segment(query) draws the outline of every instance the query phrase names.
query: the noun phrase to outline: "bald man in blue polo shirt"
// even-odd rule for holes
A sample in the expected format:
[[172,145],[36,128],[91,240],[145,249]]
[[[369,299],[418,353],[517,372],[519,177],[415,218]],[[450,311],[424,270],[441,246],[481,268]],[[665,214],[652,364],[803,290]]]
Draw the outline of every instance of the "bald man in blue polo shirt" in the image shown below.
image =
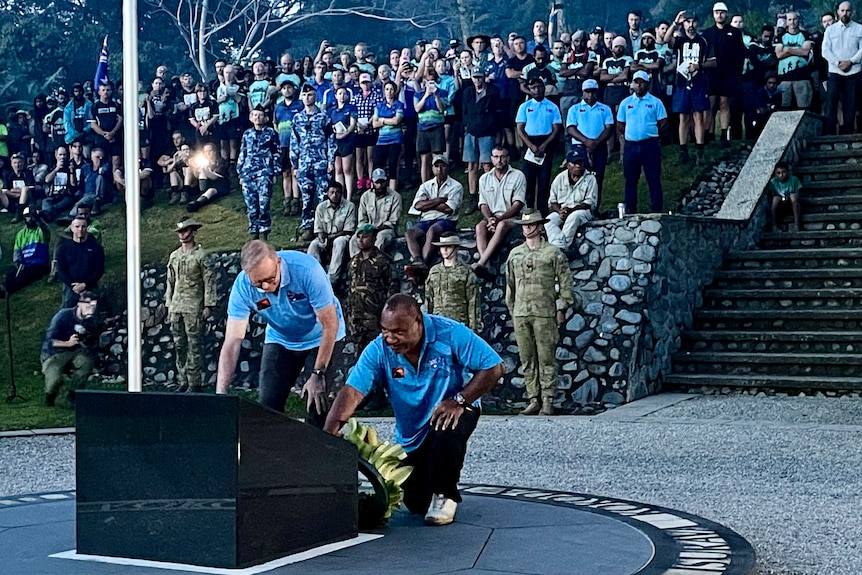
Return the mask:
[[634,93],[621,102],[617,114],[618,133],[625,138],[625,150],[623,156],[623,173],[625,181],[625,191],[624,198],[627,213],[637,213],[637,187],[641,170],[643,170],[649,189],[651,209],[655,213],[663,210],[663,192],[661,178],[662,157],[659,134],[667,127],[667,113],[662,101],[649,93],[650,77],[645,71],[639,71],[634,74],[632,84]]
[[[404,487],[404,504],[413,513],[424,514],[427,525],[445,525],[453,522],[460,495],[457,487],[469,437],[475,428],[481,411],[479,399],[493,388],[504,372],[501,358],[486,342],[463,324],[444,317],[422,313],[416,301],[407,294],[396,294],[387,301],[380,318],[382,333],[365,348],[330,410],[324,430],[335,434],[351,416],[364,397],[375,386],[386,388],[395,416],[395,439],[408,453],[403,465],[415,467]],[[474,374],[468,383],[464,379],[465,369]]]
[[250,315],[255,313],[267,324],[259,377],[259,400],[262,405],[283,413],[289,392],[303,369],[307,355],[316,349],[314,368],[301,393],[307,400],[309,422],[321,428],[326,414],[327,396],[334,372],[332,358],[345,334],[345,324],[340,303],[334,295],[328,276],[315,258],[297,251],[276,251],[269,243],[259,240],[247,242],[241,253],[242,270],[237,276],[231,289],[225,335],[219,359],[216,392],[226,394],[233,379],[242,342],[245,337]]

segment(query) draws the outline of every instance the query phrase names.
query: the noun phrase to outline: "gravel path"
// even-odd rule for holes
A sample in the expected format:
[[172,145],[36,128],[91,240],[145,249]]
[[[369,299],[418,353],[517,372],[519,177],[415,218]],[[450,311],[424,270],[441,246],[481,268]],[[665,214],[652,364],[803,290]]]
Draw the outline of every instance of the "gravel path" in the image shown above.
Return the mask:
[[[633,403],[593,418],[552,418],[483,417],[472,439],[463,481],[584,492],[651,503],[690,512],[732,527],[754,545],[758,556],[758,573],[774,575],[857,575],[862,573],[862,477],[862,398],[795,398],[735,396],[666,396]],[[74,488],[74,436],[48,436],[0,440],[0,496]],[[391,422],[377,420],[375,424],[385,437],[391,432]]]

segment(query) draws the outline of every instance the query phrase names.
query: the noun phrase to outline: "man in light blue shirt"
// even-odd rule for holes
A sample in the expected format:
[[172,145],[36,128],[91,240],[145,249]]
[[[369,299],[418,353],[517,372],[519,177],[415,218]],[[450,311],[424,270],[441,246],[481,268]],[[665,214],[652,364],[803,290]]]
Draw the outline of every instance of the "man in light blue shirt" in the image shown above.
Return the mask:
[[[469,437],[475,427],[481,411],[479,399],[493,388],[504,372],[501,358],[485,341],[461,323],[441,316],[423,314],[415,300],[407,294],[396,294],[387,301],[380,318],[382,333],[366,347],[331,408],[324,430],[335,434],[351,416],[364,397],[375,385],[384,387],[391,402],[395,417],[395,439],[409,453],[402,465],[415,467],[404,487],[404,504],[412,513],[425,513],[425,522],[431,526],[452,523],[460,496],[457,487]],[[464,379],[464,369],[474,373],[468,383]]]
[[545,214],[548,209],[548,200],[553,164],[554,146],[562,129],[562,120],[559,108],[552,102],[545,98],[545,84],[541,78],[534,77],[526,81],[526,86],[533,97],[520,105],[515,118],[517,134],[526,148],[523,158],[522,168],[527,182],[526,193],[526,207],[537,208]]
[[267,324],[259,378],[259,400],[262,405],[283,413],[289,392],[303,368],[307,355],[316,349],[314,368],[303,388],[302,395],[306,396],[310,423],[321,427],[325,417],[328,388],[334,371],[331,360],[336,349],[345,335],[345,325],[340,303],[333,293],[329,279],[317,260],[298,251],[276,251],[269,243],[253,239],[244,246],[241,255],[242,271],[237,275],[230,293],[225,338],[219,358],[216,392],[226,394],[233,379],[242,342],[245,337],[250,315],[255,313]]
[[582,85],[582,101],[568,109],[566,121],[566,133],[569,137],[567,152],[575,152],[579,149],[587,159],[587,168],[594,173],[597,181],[599,196],[594,209],[599,210],[602,185],[608,159],[607,142],[613,134],[614,124],[613,114],[609,106],[598,101],[598,82],[591,78],[584,81]]
[[632,85],[634,93],[621,102],[617,114],[617,131],[625,140],[623,159],[623,171],[625,182],[625,201],[627,213],[635,213],[637,209],[637,186],[642,168],[649,188],[651,208],[652,212],[661,212],[663,207],[663,192],[661,180],[661,145],[658,133],[667,127],[667,113],[662,101],[649,93],[650,76],[643,70],[634,73]]

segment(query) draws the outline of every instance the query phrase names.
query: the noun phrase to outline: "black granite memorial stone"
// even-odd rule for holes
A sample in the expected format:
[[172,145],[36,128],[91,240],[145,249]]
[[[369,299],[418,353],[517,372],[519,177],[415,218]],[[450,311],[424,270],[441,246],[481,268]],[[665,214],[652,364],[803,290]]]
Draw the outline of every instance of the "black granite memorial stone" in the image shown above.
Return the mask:
[[163,561],[224,568],[246,567],[311,548],[357,536],[357,450],[353,445],[293,419],[234,396],[192,395],[81,391],[77,400],[77,553]]

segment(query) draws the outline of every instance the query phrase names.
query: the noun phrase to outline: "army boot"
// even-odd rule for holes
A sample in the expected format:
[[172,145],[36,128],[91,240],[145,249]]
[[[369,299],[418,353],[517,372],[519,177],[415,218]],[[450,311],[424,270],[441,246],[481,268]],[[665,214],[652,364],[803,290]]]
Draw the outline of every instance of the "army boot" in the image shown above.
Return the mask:
[[179,191],[173,188],[170,190],[169,197],[169,205],[174,205],[178,203],[180,199],[180,195]]
[[539,399],[535,397],[530,399],[530,402],[528,406],[520,412],[520,415],[525,415],[530,416],[539,414],[542,408],[542,405]]
[[542,403],[540,413],[540,415],[549,416],[554,414],[553,400],[553,396],[542,396]]

